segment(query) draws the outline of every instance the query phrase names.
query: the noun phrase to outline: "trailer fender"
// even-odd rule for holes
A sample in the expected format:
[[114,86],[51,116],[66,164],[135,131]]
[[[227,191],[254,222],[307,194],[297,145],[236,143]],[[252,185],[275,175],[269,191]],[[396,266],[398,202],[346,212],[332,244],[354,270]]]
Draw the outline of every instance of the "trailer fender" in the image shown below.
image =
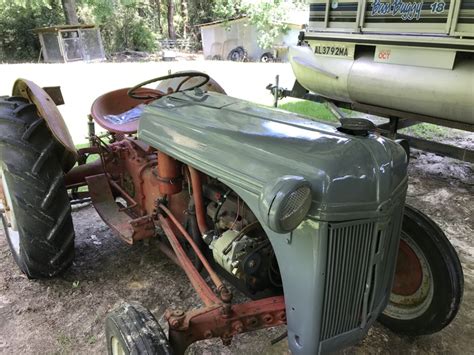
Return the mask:
[[25,79],[17,79],[13,86],[12,95],[22,97],[27,99],[36,106],[39,114],[45,121],[53,136],[66,150],[66,156],[62,158],[63,166],[63,170],[66,172],[72,168],[78,159],[78,154],[69,131],[63,118],[54,101],[46,91],[33,82]]

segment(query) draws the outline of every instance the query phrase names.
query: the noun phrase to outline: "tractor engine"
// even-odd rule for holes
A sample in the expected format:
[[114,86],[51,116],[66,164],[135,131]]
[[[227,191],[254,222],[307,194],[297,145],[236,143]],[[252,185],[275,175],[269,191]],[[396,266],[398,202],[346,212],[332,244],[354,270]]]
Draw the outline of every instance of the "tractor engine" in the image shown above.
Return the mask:
[[222,184],[207,184],[204,188],[204,196],[209,200],[206,211],[208,218],[214,227],[213,231],[205,236],[205,241],[212,252],[212,256],[217,265],[238,280],[238,284],[250,297],[261,291],[282,289],[281,279],[275,254],[269,240],[260,224],[253,213],[246,205],[239,196]]
[[125,139],[110,145],[110,155],[106,155],[107,170],[111,172],[111,176],[118,181],[123,192],[127,194],[128,199],[118,198],[128,214],[136,217],[143,214],[154,215],[158,201],[166,201],[169,208],[194,238],[206,256],[215,262],[216,266],[227,279],[250,297],[258,298],[262,292],[273,294],[282,292],[281,278],[275,254],[266,233],[253,213],[238,195],[222,183],[204,176],[202,187],[206,218],[210,231],[202,237],[197,229],[192,202],[192,183],[181,164],[134,139]]

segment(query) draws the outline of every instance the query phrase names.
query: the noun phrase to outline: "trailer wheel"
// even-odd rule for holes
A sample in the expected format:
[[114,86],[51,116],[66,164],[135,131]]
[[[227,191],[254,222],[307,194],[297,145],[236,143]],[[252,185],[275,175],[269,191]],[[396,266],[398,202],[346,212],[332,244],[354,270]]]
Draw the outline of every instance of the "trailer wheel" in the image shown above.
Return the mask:
[[150,311],[138,303],[127,303],[122,305],[107,316],[106,323],[106,336],[108,355],[126,355],[131,354],[164,355],[173,354],[167,338],[162,329]]
[[228,55],[227,60],[241,62],[246,60],[246,52],[244,48],[240,46],[231,50]]
[[2,97],[0,101],[0,180],[1,219],[12,254],[20,269],[30,278],[38,278],[51,277],[66,269],[72,263],[74,256],[74,233],[69,200],[64,182],[64,174],[61,164],[61,159],[64,149],[53,137],[44,120],[38,116],[35,106],[29,103],[26,99],[14,97],[8,98]]
[[411,335],[423,335],[435,333],[447,326],[454,318],[458,312],[463,292],[463,274],[461,265],[456,252],[440,228],[428,217],[416,209],[407,205],[405,209],[400,245],[394,282],[389,302],[379,321],[394,332]]
[[266,63],[273,62],[274,62],[275,59],[272,53],[268,52],[262,54],[260,58],[260,62]]

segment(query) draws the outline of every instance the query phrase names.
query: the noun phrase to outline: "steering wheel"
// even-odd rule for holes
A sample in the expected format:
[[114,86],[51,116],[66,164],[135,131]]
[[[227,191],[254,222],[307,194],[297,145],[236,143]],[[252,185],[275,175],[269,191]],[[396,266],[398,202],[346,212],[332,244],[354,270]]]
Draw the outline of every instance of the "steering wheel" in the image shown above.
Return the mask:
[[[150,100],[157,99],[161,97],[165,96],[170,93],[164,93],[158,90],[150,89],[145,90],[147,91],[139,90],[144,86],[152,83],[170,79],[184,77],[185,79],[179,84],[174,92],[185,91],[194,89],[202,86],[208,83],[210,79],[209,75],[199,72],[190,71],[188,72],[183,72],[162,76],[145,81],[139,84],[128,90],[127,95],[133,99],[142,100]],[[189,80],[195,77],[199,77],[203,80],[197,84],[185,89],[186,90],[181,90],[182,86]]]

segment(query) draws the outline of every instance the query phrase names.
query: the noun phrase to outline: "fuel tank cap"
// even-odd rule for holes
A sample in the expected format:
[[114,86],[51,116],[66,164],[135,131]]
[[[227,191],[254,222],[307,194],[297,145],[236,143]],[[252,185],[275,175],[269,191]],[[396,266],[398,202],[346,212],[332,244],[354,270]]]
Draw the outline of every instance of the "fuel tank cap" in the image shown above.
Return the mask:
[[341,126],[337,128],[340,132],[357,136],[367,136],[369,132],[374,131],[376,128],[375,124],[371,121],[367,119],[361,118],[341,118],[339,119]]

